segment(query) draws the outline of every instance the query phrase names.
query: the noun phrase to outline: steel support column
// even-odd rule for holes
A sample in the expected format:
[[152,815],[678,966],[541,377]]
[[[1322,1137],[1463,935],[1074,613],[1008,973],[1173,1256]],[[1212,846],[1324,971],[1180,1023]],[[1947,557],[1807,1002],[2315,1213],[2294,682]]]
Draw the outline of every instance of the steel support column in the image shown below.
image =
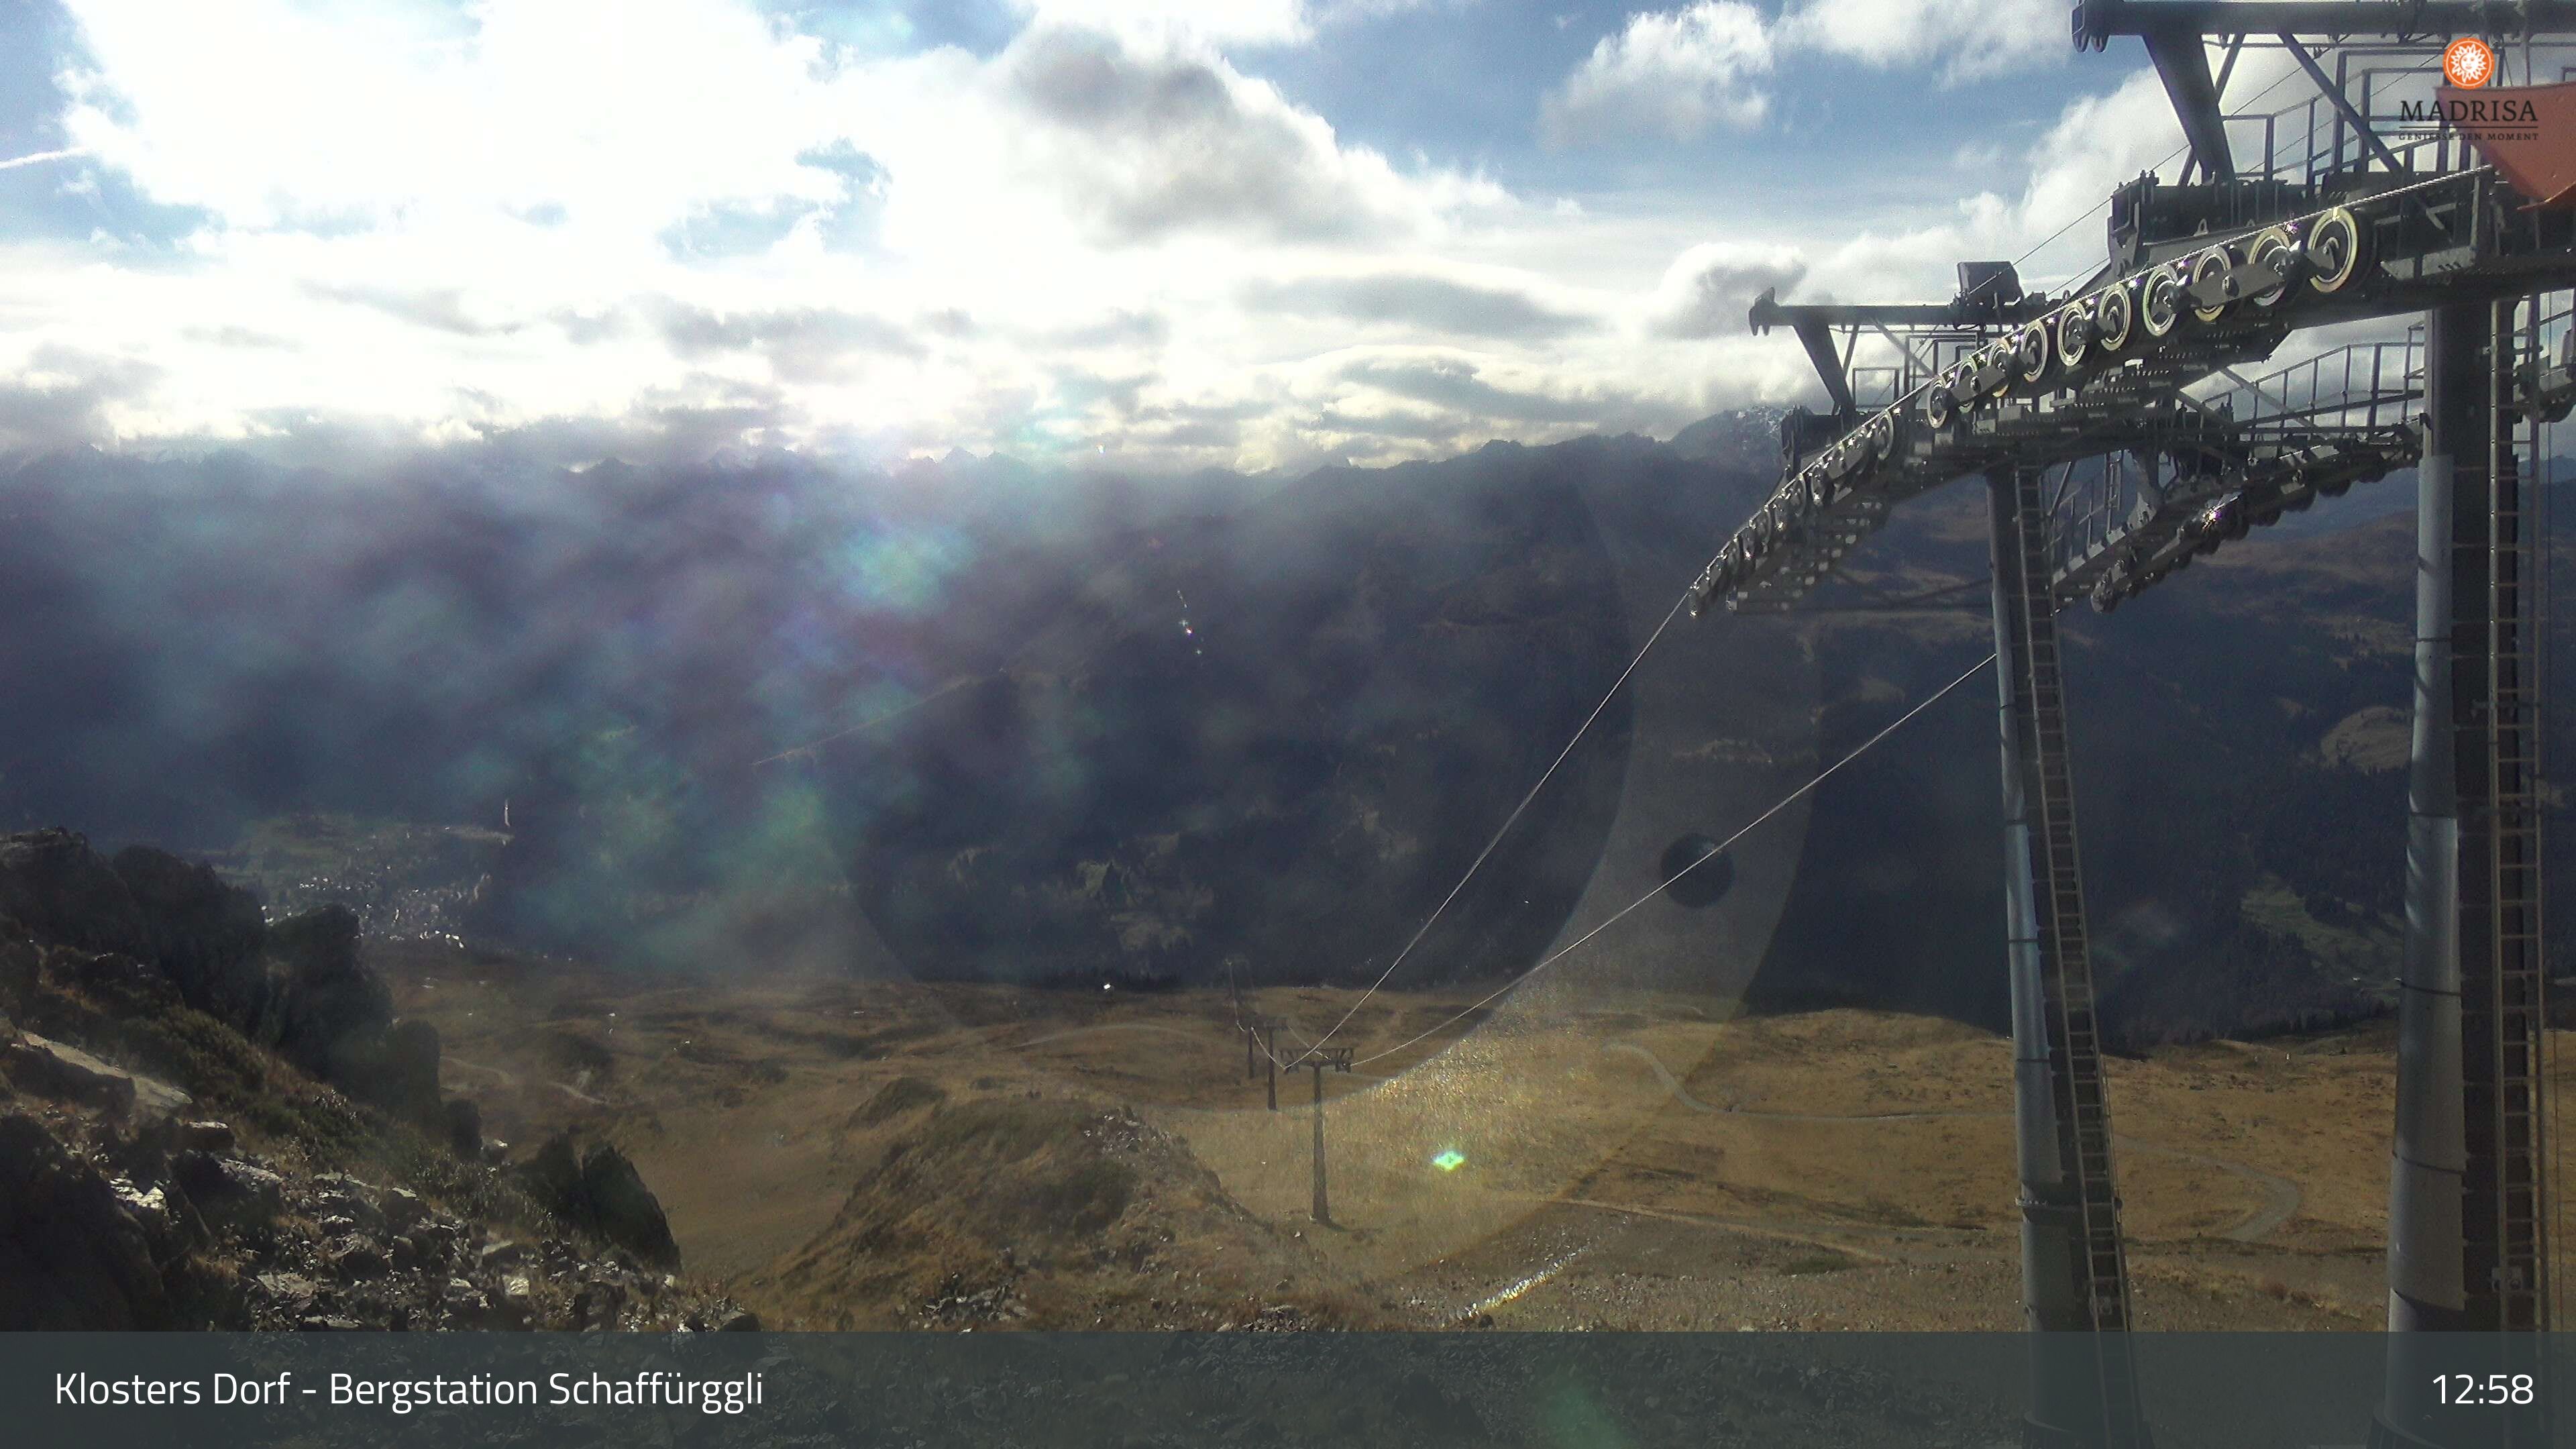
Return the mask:
[[2133,1449],[2149,1441],[2137,1411],[2124,1264],[2119,1243],[2083,915],[2053,607],[2046,566],[2038,471],[2025,467],[1988,475],[2003,798],[2008,955],[2015,1066],[2016,1140],[2021,1186],[2025,1327],[2031,1331],[2031,1405],[2024,1441],[2034,1448]]
[[[2517,1445],[2546,1443],[2547,1425],[2538,1415],[2444,1412],[2437,1377],[2471,1367],[2426,1334],[2538,1328],[2536,1098],[2537,964],[2535,872],[2523,870],[2521,832],[2537,833],[2529,796],[2530,700],[2523,699],[2519,534],[2521,485],[2505,388],[2512,366],[2510,307],[2476,303],[2437,308],[2427,316],[2426,444],[2418,482],[2417,608],[2404,948],[2390,1198],[2388,1375],[2371,1439],[2375,1446]],[[2528,1369],[2508,1344],[2494,1371]]]
[[1325,1101],[1323,1083],[1325,1061],[1317,1059],[1310,1063],[1313,1074],[1312,1165],[1312,1220],[1320,1225],[1331,1223],[1328,1201],[1325,1156]]

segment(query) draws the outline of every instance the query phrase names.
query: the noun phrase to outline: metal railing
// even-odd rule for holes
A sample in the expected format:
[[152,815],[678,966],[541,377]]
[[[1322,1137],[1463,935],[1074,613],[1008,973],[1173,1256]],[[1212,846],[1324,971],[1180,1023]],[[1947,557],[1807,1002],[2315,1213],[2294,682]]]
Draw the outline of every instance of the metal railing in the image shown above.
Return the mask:
[[[2474,168],[2481,161],[2458,133],[2439,123],[2429,107],[2440,70],[2441,43],[2429,45],[2343,46],[2332,57],[2335,83],[2370,128],[2366,137],[2342,108],[2318,90],[2271,111],[2247,108],[2222,118],[2241,178],[2292,182],[2310,188],[2360,174],[2438,175]],[[2511,47],[2501,85],[2564,81],[2576,75],[2576,45],[2538,42]]]
[[[2330,436],[2380,432],[2402,427],[2418,414],[2424,389],[2422,329],[2418,325],[2401,340],[2349,344],[2250,379],[2223,370],[2190,396],[2231,456],[2287,450]],[[2216,498],[2233,486],[2225,470],[2198,471],[2166,459],[2116,453],[2064,464],[2048,494],[2053,565],[2064,573],[2122,543],[2150,521]]]
[[2147,479],[2154,466],[2125,454],[2108,454],[2064,465],[2049,491],[2042,493],[2049,505],[2050,563],[2054,571],[2062,571],[2073,561],[2107,548],[2128,530],[2140,507],[2139,480]]
[[1986,335],[1963,332],[1923,334],[1906,337],[1884,334],[1863,334],[1884,344],[1877,352],[1894,355],[1894,362],[1854,366],[1847,372],[1857,407],[1863,415],[1894,405],[1949,370],[1992,339]]
[[2417,324],[2402,341],[2377,341],[2348,344],[2250,380],[2224,368],[2196,396],[2201,405],[2226,417],[2240,434],[2267,440],[2328,430],[2375,429],[2400,426],[2413,417],[2424,394],[2422,327]]

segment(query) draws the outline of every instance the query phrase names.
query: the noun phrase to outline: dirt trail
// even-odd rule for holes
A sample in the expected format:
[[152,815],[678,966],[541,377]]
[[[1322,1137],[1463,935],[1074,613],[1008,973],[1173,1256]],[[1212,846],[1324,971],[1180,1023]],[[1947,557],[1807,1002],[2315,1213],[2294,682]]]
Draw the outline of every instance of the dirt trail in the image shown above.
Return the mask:
[[[518,1075],[504,1068],[466,1060],[450,1053],[442,1057],[442,1063],[491,1074],[504,1089],[515,1089],[519,1084]],[[615,1104],[583,1091],[568,1083],[546,1080],[538,1084],[557,1089],[579,1102],[602,1108],[612,1108]]]

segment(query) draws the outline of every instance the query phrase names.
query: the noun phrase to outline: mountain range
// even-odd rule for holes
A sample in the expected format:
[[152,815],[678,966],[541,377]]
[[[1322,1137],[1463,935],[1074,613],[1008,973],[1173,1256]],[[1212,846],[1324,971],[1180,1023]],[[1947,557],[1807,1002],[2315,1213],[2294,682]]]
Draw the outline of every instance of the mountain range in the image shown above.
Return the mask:
[[[1665,891],[1655,889],[1985,656],[1983,501],[1966,481],[1905,506],[1799,614],[1676,618],[1680,589],[1777,476],[1770,415],[1725,414],[1667,440],[1604,438],[1296,478],[1135,480],[959,456],[870,474],[782,456],[693,467],[529,471],[435,459],[383,479],[280,472],[245,460],[50,455],[0,473],[0,670],[0,822],[222,853],[320,818],[388,829],[468,825],[491,844],[441,853],[455,927],[539,948],[707,970],[786,953],[863,973],[1093,988],[1248,980],[1427,985],[1510,977],[1627,910],[1580,952],[1585,982],[1711,983],[1767,1008],[1866,1003],[2002,1025],[2000,845],[1990,676],[1973,678]],[[2130,1043],[2318,1025],[2383,1010],[2396,971],[2413,527],[2398,479],[2226,548],[2110,615],[2063,615],[2090,913],[2109,1029]],[[262,881],[277,896],[338,868],[325,851]]]

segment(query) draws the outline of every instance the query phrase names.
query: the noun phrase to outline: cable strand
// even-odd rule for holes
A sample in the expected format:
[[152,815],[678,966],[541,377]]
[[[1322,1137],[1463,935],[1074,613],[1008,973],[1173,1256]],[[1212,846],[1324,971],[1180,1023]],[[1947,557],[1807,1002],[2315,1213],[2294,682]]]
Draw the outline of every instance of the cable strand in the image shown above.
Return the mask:
[[1686,591],[1674,604],[1579,728],[1486,844],[1464,874],[1390,963],[1333,1025],[1305,1049],[1308,1056],[1330,1041],[1386,982],[1424,938],[1494,852],[1502,840],[1589,731],[1683,609],[1690,596]]
[[1542,972],[1663,892],[1670,884],[1722,854],[1730,846],[1772,818],[1994,662],[1997,656],[1991,651],[1969,669],[1920,702],[1738,830],[1716,848],[1549,955],[1527,970],[1446,1020],[1394,1046],[1354,1061],[1354,1068],[1399,1053],[1466,1018]]

